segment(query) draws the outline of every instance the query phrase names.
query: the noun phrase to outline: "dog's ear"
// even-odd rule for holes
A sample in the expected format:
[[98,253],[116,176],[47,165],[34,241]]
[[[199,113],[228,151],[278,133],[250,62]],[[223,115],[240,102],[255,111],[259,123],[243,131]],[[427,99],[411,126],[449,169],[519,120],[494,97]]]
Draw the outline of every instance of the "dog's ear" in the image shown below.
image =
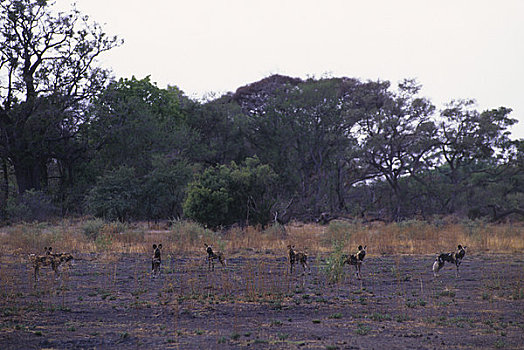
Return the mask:
[[160,249],[162,249],[162,244],[159,244],[158,247]]
[[467,248],[467,246],[464,246],[463,249],[466,250]]
[[459,244],[457,248],[460,250],[461,248],[462,250],[462,246]]
[[365,245],[364,248],[365,251],[367,249],[367,245]]
[[44,247],[44,251],[47,251],[49,249],[46,247]]
[[207,249],[208,245],[205,243],[204,244],[204,245]]
[[52,251],[52,247],[51,246],[47,248],[49,249],[47,250]]
[[358,250],[362,250],[362,246],[360,244],[358,247]]
[[155,244],[153,244],[153,249],[156,249],[157,247],[157,245]]

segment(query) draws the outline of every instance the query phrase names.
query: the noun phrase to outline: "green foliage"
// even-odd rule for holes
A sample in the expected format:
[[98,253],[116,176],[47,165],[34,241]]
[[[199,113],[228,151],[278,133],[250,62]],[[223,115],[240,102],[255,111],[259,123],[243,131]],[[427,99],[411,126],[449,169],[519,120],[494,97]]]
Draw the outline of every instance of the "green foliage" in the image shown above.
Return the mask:
[[[8,0],[1,3],[0,29],[2,76],[7,76],[5,94],[1,96],[0,151],[2,179],[0,213],[4,220],[44,220],[54,215],[82,212],[84,203],[90,213],[109,220],[141,220],[178,219],[184,215],[213,229],[237,223],[259,225],[264,229],[273,218],[284,225],[290,218],[310,222],[325,212],[334,216],[403,221],[444,217],[451,214],[472,220],[497,221],[523,217],[524,187],[524,140],[510,140],[508,128],[517,122],[509,117],[512,110],[504,107],[477,112],[473,101],[454,101],[437,116],[431,103],[418,95],[421,87],[414,80],[405,80],[394,90],[388,81],[365,82],[347,78],[299,79],[275,75],[241,88],[235,92],[202,101],[192,100],[176,87],[160,88],[148,78],[123,78],[107,83],[107,72],[92,65],[98,55],[118,44],[117,39],[106,36],[98,25],[80,21],[77,11],[61,19],[52,14],[50,2]],[[31,57],[35,70],[28,71],[19,47],[45,47],[52,44],[41,62]],[[327,237],[330,241],[347,240],[355,229],[339,222],[330,224]],[[34,21],[35,27],[27,24],[28,36],[13,35],[25,21]],[[409,234],[415,236],[419,226],[413,225]],[[58,43],[53,40],[65,35],[66,41]],[[71,45],[67,39],[75,40],[80,45]],[[31,78],[23,73],[35,72]]]
[[6,208],[6,212],[9,218],[13,221],[24,221],[28,222],[48,220],[54,216],[58,215],[58,210],[52,202],[50,197],[42,191],[29,190],[17,198],[13,197],[9,199]]
[[199,224],[194,222],[188,221],[181,221],[177,220],[177,221],[172,222],[171,228],[172,236],[173,240],[177,241],[184,237],[190,244],[194,244],[199,243],[202,238],[207,236],[208,232]]
[[187,198],[184,204],[184,215],[213,229],[221,226],[226,226],[237,222],[255,224],[260,224],[264,227],[270,220],[270,213],[273,203],[272,196],[276,176],[269,166],[260,164],[258,158],[248,158],[240,167],[233,162],[228,166],[224,165],[208,168],[193,182],[189,186]]
[[344,251],[344,245],[342,241],[332,241],[332,251],[329,256],[326,260],[324,266],[322,266],[322,270],[326,277],[329,283],[336,283],[340,282],[343,278],[345,273],[343,263],[345,258]]
[[115,170],[108,172],[97,181],[97,185],[90,191],[87,200],[87,204],[88,210],[96,216],[104,218],[108,220],[120,220],[124,221],[130,219],[138,206],[138,181],[136,177],[134,168],[123,166]]
[[101,234],[100,236],[99,234],[95,240],[95,244],[98,250],[104,251],[108,250],[112,246],[113,240],[112,236],[108,234]]
[[177,218],[182,216],[182,204],[184,200],[186,187],[191,177],[191,168],[186,162],[169,162],[159,157],[159,158],[153,161],[154,168],[140,179],[139,198],[140,207],[137,209],[138,213],[138,217],[148,219]]
[[227,180],[230,171],[224,166],[214,168],[207,168],[204,172],[196,181],[189,184],[188,195],[183,207],[185,216],[212,228],[215,228],[222,225],[228,225],[233,223],[236,219],[228,212],[229,206],[229,202],[233,201],[232,197],[229,195],[227,185],[224,180]]
[[0,2],[0,71],[2,90],[0,101],[2,116],[0,146],[2,158],[7,159],[14,167],[18,189],[21,194],[31,189],[45,190],[48,182],[48,166],[55,163],[62,170],[70,168],[77,161],[86,143],[77,136],[78,131],[86,121],[85,105],[103,86],[108,77],[108,72],[95,65],[100,54],[118,45],[119,41],[103,32],[100,26],[84,17],[76,10],[58,14],[51,1],[31,0],[9,0]]
[[85,236],[90,239],[95,240],[99,235],[102,231],[105,225],[106,224],[104,220],[100,219],[91,219],[93,220],[88,220],[83,223],[82,226],[82,231]]
[[348,154],[355,143],[351,130],[355,120],[346,108],[349,96],[345,91],[360,91],[362,86],[357,80],[332,78],[316,80],[312,79],[305,81],[278,76],[272,76],[254,85],[250,88],[239,89],[236,98],[254,116],[251,120],[251,129],[257,131],[249,134],[250,141],[256,146],[255,151],[262,161],[277,171],[289,197],[294,196],[296,205],[300,210],[314,215],[332,208],[340,209],[344,207],[344,190],[337,175],[348,170]]
[[99,178],[96,184],[89,193],[86,200],[87,208],[93,215],[110,220],[126,221],[130,219],[156,219],[180,216],[182,203],[185,193],[184,189],[190,177],[190,169],[183,163],[171,163],[158,160],[154,169],[140,177],[134,168],[123,166],[117,169],[109,171]]
[[88,129],[93,146],[99,147],[94,166],[103,169],[109,169],[124,165],[133,167],[142,175],[153,167],[154,156],[169,153],[184,153],[189,147],[186,140],[192,140],[191,131],[184,127],[184,113],[180,105],[184,98],[181,92],[175,88],[161,89],[151,82],[149,77],[139,80],[134,77],[130,79],[121,79],[110,84],[98,97],[92,106],[92,119]]
[[354,225],[348,222],[335,220],[330,222],[327,229],[326,238],[330,243],[335,244],[335,242],[348,242],[351,237],[352,233],[354,229]]

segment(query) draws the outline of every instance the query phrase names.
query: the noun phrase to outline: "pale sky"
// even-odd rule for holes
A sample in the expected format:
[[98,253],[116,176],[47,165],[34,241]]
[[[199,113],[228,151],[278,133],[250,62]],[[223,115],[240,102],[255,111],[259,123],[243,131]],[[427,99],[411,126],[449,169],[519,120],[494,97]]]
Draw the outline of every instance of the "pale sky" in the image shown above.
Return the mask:
[[[479,110],[504,106],[514,109],[511,117],[519,120],[518,126],[512,129],[513,138],[524,138],[524,0],[339,0],[223,0],[76,0],[77,9],[102,25],[107,33],[115,34],[124,39],[124,45],[105,54],[100,61],[104,67],[111,68],[117,78],[134,76],[142,78],[148,75],[161,87],[176,85],[189,96],[198,98],[209,92],[224,93],[276,73],[296,77],[346,76],[364,80],[388,80],[395,84],[405,78],[416,78],[423,86],[422,94],[430,99],[439,109],[452,99],[475,98]],[[60,8],[67,9],[73,0],[56,0]]]

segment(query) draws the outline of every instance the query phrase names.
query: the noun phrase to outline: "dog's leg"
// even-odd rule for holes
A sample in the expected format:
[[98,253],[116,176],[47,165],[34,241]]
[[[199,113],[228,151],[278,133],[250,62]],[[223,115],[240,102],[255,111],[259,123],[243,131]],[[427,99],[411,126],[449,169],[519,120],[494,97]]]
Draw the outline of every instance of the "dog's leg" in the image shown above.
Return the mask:
[[434,276],[435,277],[437,277],[438,276],[439,266],[438,260],[435,260],[435,261],[432,268]]
[[54,269],[55,275],[55,279],[57,280],[61,278],[59,270],[59,265],[56,265],[52,266],[53,271]]

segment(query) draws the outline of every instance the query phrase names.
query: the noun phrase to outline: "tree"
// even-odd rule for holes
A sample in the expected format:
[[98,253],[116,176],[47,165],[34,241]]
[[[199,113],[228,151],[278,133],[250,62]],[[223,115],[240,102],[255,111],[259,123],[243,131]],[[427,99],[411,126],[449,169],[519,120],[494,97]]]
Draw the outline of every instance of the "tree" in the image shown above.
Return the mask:
[[354,132],[361,136],[362,160],[374,170],[377,177],[384,179],[391,188],[393,209],[392,216],[396,221],[402,218],[402,203],[406,192],[402,187],[401,179],[408,174],[415,174],[424,164],[424,157],[428,156],[436,144],[433,137],[436,131],[436,127],[430,118],[435,107],[427,100],[417,96],[421,87],[412,80],[406,80],[399,84],[398,92],[389,91],[389,83],[377,84],[375,95],[366,95],[364,100],[352,102],[364,105],[362,116],[358,122]]
[[344,192],[344,185],[348,170],[347,155],[356,144],[350,132],[355,120],[346,110],[346,101],[352,90],[360,88],[362,84],[357,80],[345,78],[310,79],[306,81],[280,76],[273,76],[262,81],[237,90],[233,98],[249,113],[251,124],[250,140],[254,151],[264,163],[270,164],[280,176],[289,195],[297,198],[295,206],[310,218],[315,217],[323,211],[339,211],[345,209]]
[[96,186],[91,189],[86,199],[86,203],[89,211],[94,215],[108,219],[126,221],[137,216],[136,211],[138,207],[139,189],[139,181],[136,176],[135,169],[131,167],[123,166],[115,170],[109,171],[98,179]]
[[458,100],[450,103],[441,113],[441,121],[439,125],[439,158],[441,166],[437,168],[440,173],[447,178],[451,188],[447,191],[440,192],[440,196],[445,194],[444,203],[448,213],[454,213],[457,209],[457,201],[459,196],[470,187],[473,174],[487,172],[499,172],[505,170],[508,163],[502,159],[510,145],[508,127],[518,122],[508,117],[512,109],[501,107],[497,109],[487,110],[481,113],[474,108],[475,102],[471,100]]
[[191,150],[197,135],[187,127],[185,121],[186,115],[181,106],[185,98],[182,92],[175,87],[161,89],[151,82],[149,77],[138,79],[133,77],[129,79],[121,79],[112,82],[94,99],[90,113],[90,120],[89,127],[84,133],[88,134],[93,162],[97,172],[102,173],[106,170],[125,165],[134,167],[139,174],[143,175],[151,170],[153,158],[160,155],[173,159],[184,158]]
[[156,157],[153,161],[153,169],[143,177],[140,182],[138,207],[136,211],[139,219],[155,220],[169,218],[181,218],[183,213],[182,207],[186,193],[186,188],[192,176],[192,167],[183,161],[171,161],[162,157]]
[[68,13],[54,13],[50,2],[43,0],[7,0],[0,3],[0,77],[1,81],[0,100],[0,156],[10,162],[14,168],[19,192],[23,193],[30,189],[40,190],[47,185],[47,166],[51,159],[62,160],[61,155],[56,153],[64,148],[59,146],[76,137],[80,125],[85,121],[84,104],[102,89],[108,77],[108,71],[96,66],[96,60],[99,55],[121,43],[117,38],[107,36],[98,24],[94,23],[74,9]]
[[276,175],[268,165],[261,164],[258,158],[248,158],[240,166],[233,162],[229,166],[223,165],[208,168],[189,185],[187,192],[187,197],[184,203],[184,214],[189,218],[215,229],[221,226],[227,226],[236,223],[242,224],[267,225],[271,219],[271,210],[274,203]]
[[215,166],[219,164],[229,164],[232,160],[239,163],[245,158],[254,155],[248,144],[246,136],[248,125],[248,120],[242,112],[240,107],[234,103],[230,103],[231,97],[227,94],[217,99],[203,102],[194,101],[188,102],[189,108],[185,108],[187,115],[186,122],[195,136],[189,157],[195,162],[202,163],[208,166]]

